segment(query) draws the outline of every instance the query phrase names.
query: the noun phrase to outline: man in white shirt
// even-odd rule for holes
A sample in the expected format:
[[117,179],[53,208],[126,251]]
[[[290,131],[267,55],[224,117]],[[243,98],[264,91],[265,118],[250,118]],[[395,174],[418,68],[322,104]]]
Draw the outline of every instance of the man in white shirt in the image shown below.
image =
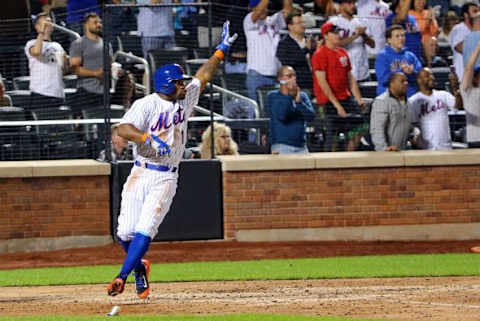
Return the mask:
[[[142,48],[145,59],[149,51],[151,50],[175,47],[174,28],[173,21],[173,14],[172,7],[140,7],[137,19],[138,30],[142,37]],[[173,2],[170,0],[149,0],[148,4],[154,5],[159,4],[169,4]],[[140,3],[147,1],[136,1]]]
[[[53,30],[51,18],[45,12],[37,16],[35,23],[35,28],[37,32],[37,38],[28,41],[25,47],[25,53],[28,58],[30,73],[30,80],[31,102],[29,108],[34,109],[52,107],[57,107],[63,105],[65,96],[64,89],[63,75],[67,65],[67,59],[65,51],[59,43],[51,41],[51,35]],[[17,106],[20,107],[28,107],[26,106]]]
[[464,69],[463,62],[463,43],[467,35],[471,33],[472,26],[473,22],[473,18],[478,11],[478,6],[472,2],[468,2],[462,6],[462,14],[465,21],[454,26],[450,33],[449,37],[449,41],[453,54],[453,62],[456,72],[457,76],[462,79]]
[[276,55],[278,44],[280,40],[280,30],[286,27],[285,18],[292,10],[292,0],[283,0],[283,10],[271,16],[268,16],[268,8],[269,0],[249,0],[249,6],[252,10],[244,19],[243,26],[247,41],[247,82],[248,97],[257,100],[256,89],[263,85],[272,85],[276,84],[276,75],[281,65]]
[[462,101],[458,91],[456,97],[446,91],[440,90],[434,90],[435,86],[435,78],[430,68],[422,68],[417,76],[417,81],[419,88],[419,92],[409,98],[413,125],[420,127],[421,134],[417,143],[421,149],[438,150],[444,150],[451,149],[452,145],[449,121],[448,111],[454,108],[458,109],[461,105]]
[[476,61],[480,54],[480,42],[476,47],[468,61],[466,66],[464,72],[460,88],[463,101],[464,108],[466,112],[466,132],[468,147],[471,148],[480,148],[480,107],[479,103],[480,99],[480,90],[479,86],[480,80],[480,67],[474,67]]
[[367,33],[373,37],[375,44],[374,48],[367,47],[367,52],[371,55],[376,56],[384,47],[385,49],[386,41],[385,35],[386,29],[386,25],[385,20],[387,16],[391,14],[391,11],[388,4],[387,4],[381,0],[358,0],[357,3],[358,18],[367,26]]
[[367,27],[358,19],[353,17],[356,12],[356,7],[355,0],[340,0],[339,10],[340,14],[330,19],[332,23],[341,29],[340,34],[340,46],[346,49],[352,64],[352,73],[358,81],[369,80],[369,67],[368,56],[366,48],[367,44],[371,48],[375,48],[375,42],[367,33]]

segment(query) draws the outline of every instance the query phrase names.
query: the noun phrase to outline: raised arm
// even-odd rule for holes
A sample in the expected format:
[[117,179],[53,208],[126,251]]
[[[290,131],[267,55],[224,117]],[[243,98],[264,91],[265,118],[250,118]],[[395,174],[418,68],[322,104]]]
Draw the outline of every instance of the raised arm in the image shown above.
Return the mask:
[[251,17],[253,23],[257,22],[257,21],[265,10],[266,10],[268,6],[269,0],[261,0],[259,4],[253,9]]
[[293,0],[284,0],[283,3],[283,8],[282,13],[284,18],[286,18],[290,13],[293,9]]
[[223,24],[222,39],[220,43],[216,48],[214,55],[210,57],[208,61],[200,67],[195,76],[197,78],[201,81],[201,90],[203,91],[206,85],[213,77],[218,68],[218,67],[228,51],[230,47],[237,38],[238,37],[237,33],[230,37],[229,27],[230,23],[228,20]]
[[464,72],[461,84],[463,90],[467,90],[472,87],[472,82],[473,80],[475,63],[480,53],[480,41],[475,48],[475,49],[472,54],[468,60],[467,64],[464,69]]

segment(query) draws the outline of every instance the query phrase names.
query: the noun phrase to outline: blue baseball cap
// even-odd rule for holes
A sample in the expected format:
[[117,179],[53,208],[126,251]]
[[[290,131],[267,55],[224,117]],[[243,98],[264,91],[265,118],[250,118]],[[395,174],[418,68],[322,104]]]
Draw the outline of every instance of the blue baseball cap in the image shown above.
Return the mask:
[[261,1],[262,0],[249,0],[249,7],[252,8],[256,7]]

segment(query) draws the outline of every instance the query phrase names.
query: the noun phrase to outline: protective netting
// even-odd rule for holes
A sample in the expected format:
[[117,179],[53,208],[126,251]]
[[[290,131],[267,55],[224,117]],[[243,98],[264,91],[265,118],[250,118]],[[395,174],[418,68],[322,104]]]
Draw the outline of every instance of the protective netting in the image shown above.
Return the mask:
[[[269,153],[269,117],[267,93],[279,86],[276,81],[271,85],[258,87],[254,95],[248,93],[246,68],[247,46],[242,22],[249,12],[248,1],[231,1],[206,2],[183,1],[179,4],[170,4],[165,0],[162,5],[148,6],[149,1],[137,1],[137,6],[128,1],[114,1],[122,4],[86,9],[68,14],[66,8],[54,8],[49,13],[54,25],[50,40],[58,43],[68,55],[74,54],[73,42],[84,33],[82,19],[86,13],[97,12],[103,23],[102,37],[106,48],[96,52],[97,58],[87,57],[85,59],[102,59],[102,68],[105,72],[102,92],[89,92],[91,88],[79,82],[79,76],[69,66],[62,69],[62,96],[55,101],[32,93],[31,64],[25,50],[27,43],[37,38],[36,19],[0,19],[0,71],[7,97],[0,101],[11,108],[0,108],[0,154],[0,160],[19,159],[98,158],[101,151],[109,147],[111,125],[122,116],[135,100],[153,92],[153,72],[161,65],[168,63],[179,63],[192,76],[210,56],[219,40],[223,21],[230,20],[232,33],[239,33],[238,38],[215,77],[202,95],[193,119],[189,122],[189,139],[187,146],[198,156],[203,133],[210,124],[212,112],[216,121],[227,124],[232,130],[232,137],[238,145],[239,153]],[[325,151],[328,132],[326,116],[313,102],[318,115],[307,127],[307,144],[310,152]],[[328,19],[328,10],[313,3],[294,1],[302,9],[308,35],[317,41],[323,23]],[[375,57],[369,56],[370,80],[359,84],[362,97],[372,100],[375,96],[377,84],[373,65]],[[448,89],[448,67],[436,67],[435,72],[438,89]],[[455,141],[463,141],[463,117],[456,115],[451,123]],[[452,62],[449,45],[439,44],[437,53],[448,65]],[[53,81],[49,73],[40,74],[40,84],[37,70],[34,88],[43,88]],[[334,138],[344,150],[348,138],[358,133],[339,133]],[[281,10],[283,1],[270,1],[269,10],[271,14]],[[373,146],[364,136],[356,150],[371,150]],[[368,110],[362,117],[361,133],[366,135],[368,128]],[[58,65],[62,65],[62,57],[52,53],[49,58]],[[445,11],[437,11],[439,23],[442,23]],[[29,122],[7,126],[10,121]],[[313,101],[314,95],[311,88],[306,89]],[[62,121],[62,124],[47,124],[52,120]],[[364,20],[380,18],[363,16]],[[97,120],[86,124],[81,120]],[[296,76],[313,77],[309,74]]]

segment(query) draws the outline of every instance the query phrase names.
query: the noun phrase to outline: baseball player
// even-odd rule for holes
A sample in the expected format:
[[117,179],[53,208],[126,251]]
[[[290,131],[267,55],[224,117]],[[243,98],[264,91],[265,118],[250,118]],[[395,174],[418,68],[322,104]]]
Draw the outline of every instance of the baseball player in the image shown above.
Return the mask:
[[428,68],[422,68],[417,76],[417,81],[420,91],[408,99],[411,107],[412,123],[420,127],[421,134],[417,143],[422,149],[441,150],[452,149],[452,145],[449,121],[448,111],[461,107],[462,102],[459,91],[456,89],[456,97],[446,91],[438,90],[434,90],[435,86],[435,78],[432,71]]
[[150,291],[149,281],[150,263],[142,259],[148,250],[151,241],[158,232],[158,228],[168,211],[177,188],[178,166],[184,152],[187,134],[187,121],[198,101],[201,92],[212,77],[229,49],[237,37],[237,33],[230,37],[228,20],[223,25],[222,39],[214,54],[197,72],[193,78],[185,75],[179,65],[173,64],[164,65],[157,69],[154,76],[155,93],[134,102],[131,108],[124,116],[118,128],[119,136],[136,143],[137,156],[130,174],[123,188],[120,215],[118,221],[117,234],[124,249],[127,254],[120,272],[107,287],[107,295],[114,296],[123,292],[126,278],[134,269],[135,273],[137,296],[146,300]]

